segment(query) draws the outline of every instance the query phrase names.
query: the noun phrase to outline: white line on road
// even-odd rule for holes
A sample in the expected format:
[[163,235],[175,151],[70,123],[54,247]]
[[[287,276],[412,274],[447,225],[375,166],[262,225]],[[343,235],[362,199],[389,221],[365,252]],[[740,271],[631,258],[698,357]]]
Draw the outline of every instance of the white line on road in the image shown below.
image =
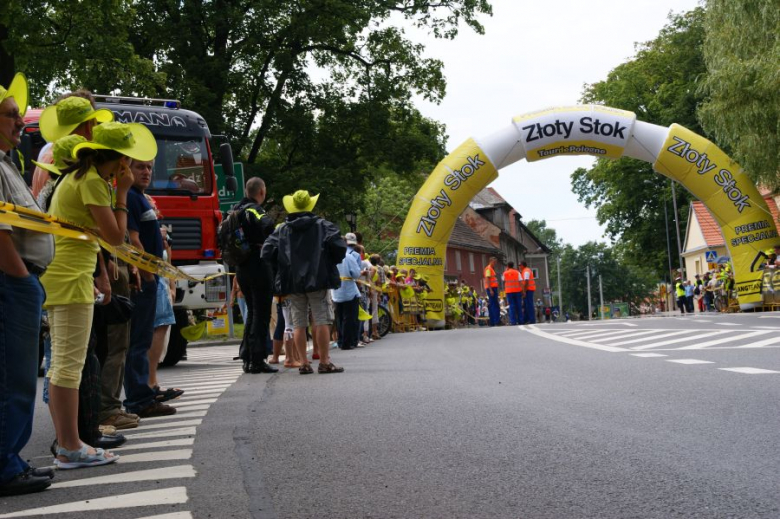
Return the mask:
[[221,388],[218,389],[190,391],[189,391],[177,400],[182,400],[190,398],[203,398],[207,395],[212,396],[217,396],[225,391],[225,389]]
[[169,405],[178,409],[205,404],[215,403],[218,400],[215,398],[206,398],[208,399],[194,400],[190,401],[178,399],[178,400],[168,402]]
[[42,515],[61,514],[75,512],[84,512],[102,510],[109,510],[113,511],[120,508],[182,504],[188,501],[186,486],[169,488],[91,499],[26,510],[0,515],[0,518],[24,517],[34,515]]
[[735,336],[731,336],[706,342],[680,348],[680,350],[701,349],[706,347],[739,340],[766,334],[771,332],[766,330],[764,331],[756,331],[750,332]]
[[74,480],[52,484],[50,489],[66,488],[107,484],[111,484],[157,480],[185,478],[194,478],[197,473],[192,465],[177,466],[145,470],[121,473]]
[[633,356],[645,358],[662,357],[666,357],[669,355],[654,353],[632,353],[631,355]]
[[[615,335],[610,337],[604,337],[592,339],[595,341],[603,342],[607,342],[628,337],[637,337],[657,333],[661,330],[651,330],[639,331],[634,330],[626,332],[619,335]],[[617,343],[611,345],[617,345]],[[643,338],[639,340],[644,340]]]
[[[185,418],[196,418],[205,416],[208,413],[205,411],[195,411],[191,412],[178,413],[174,415],[145,418],[142,419],[142,423],[146,423],[152,421],[170,420],[172,418],[182,419]],[[185,408],[184,411],[191,411],[191,408]]]
[[120,460],[122,465],[129,463],[154,462],[177,460],[186,460],[191,458],[192,454],[192,449],[179,449],[181,450],[161,451],[147,452],[136,454],[123,455]]
[[183,427],[174,429],[159,431],[153,431],[131,434],[124,434],[125,437],[129,439],[158,438],[181,436],[194,436],[196,433],[196,427]]
[[769,316],[760,316],[757,318],[762,319],[769,319],[773,318],[776,319],[780,319],[780,315],[771,315]]
[[730,332],[719,330],[717,331],[709,332],[697,335],[693,337],[689,336],[681,338],[668,340],[650,344],[651,345],[646,345],[634,347],[631,349],[637,350],[641,350],[645,349],[656,348],[667,345],[680,343],[683,342],[687,342],[704,338],[715,335],[723,335]]
[[194,444],[194,438],[181,438],[183,439],[178,439],[155,442],[137,443],[132,442],[117,448],[111,449],[113,451],[120,451],[135,450],[159,448],[173,447],[186,446],[190,446]]
[[191,512],[185,511],[177,512],[159,515],[150,516],[146,516],[138,519],[193,519]]
[[763,369],[746,367],[741,367],[739,368],[719,368],[720,370],[733,372],[745,374],[776,374],[780,373],[780,371],[775,371]]
[[598,350],[610,352],[620,352],[631,351],[626,349],[600,345],[559,336],[541,331],[535,325],[531,325],[524,328],[524,330],[535,335],[555,341]]
[[[143,418],[137,430],[141,431],[145,431],[153,429],[163,429],[171,427],[196,426],[202,424],[202,419],[186,420],[161,423],[154,423],[147,426]],[[172,419],[176,419],[176,415],[170,415],[164,418]]]
[[637,325],[632,323],[621,321],[610,321],[609,320],[605,321],[596,323],[591,323],[583,324],[583,326],[591,326],[612,325],[622,325],[630,327],[637,327]]
[[715,362],[693,359],[668,359],[665,361],[669,362],[689,365],[702,364],[710,364]]
[[716,324],[722,326],[739,326],[741,325],[737,323],[725,322],[718,322],[714,324]]
[[[648,331],[644,335],[651,334],[657,332],[667,332],[665,333],[661,333],[647,337],[647,336],[635,339],[631,339],[611,344],[615,346],[619,346],[654,340],[662,338],[694,333],[699,330],[678,330],[674,331],[664,330]],[[638,336],[641,334],[637,334],[633,335],[624,336],[629,338]]]
[[583,332],[582,330],[575,333],[566,335],[567,338],[571,338],[580,340],[586,337],[597,336],[604,337],[619,334],[623,334],[627,333],[625,329],[613,330],[595,330],[591,329]]
[[775,337],[770,338],[760,341],[743,345],[737,346],[737,348],[758,348],[774,344],[780,342],[780,335]]

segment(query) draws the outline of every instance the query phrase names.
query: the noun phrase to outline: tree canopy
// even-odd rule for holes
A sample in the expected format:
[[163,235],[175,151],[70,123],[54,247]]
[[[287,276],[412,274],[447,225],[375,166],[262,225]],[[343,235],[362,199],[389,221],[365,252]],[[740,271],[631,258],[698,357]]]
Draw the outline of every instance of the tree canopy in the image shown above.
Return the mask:
[[754,180],[775,189],[780,188],[780,7],[777,0],[708,0],[705,21],[706,34],[703,51],[708,72],[702,84],[702,91],[707,97],[699,109],[702,124],[719,143],[727,147],[732,156]]

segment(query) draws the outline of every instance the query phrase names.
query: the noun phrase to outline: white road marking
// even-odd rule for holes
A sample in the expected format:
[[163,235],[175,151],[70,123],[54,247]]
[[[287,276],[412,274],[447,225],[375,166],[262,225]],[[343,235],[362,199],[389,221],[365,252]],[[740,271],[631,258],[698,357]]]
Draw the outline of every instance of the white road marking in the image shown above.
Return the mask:
[[[178,413],[174,415],[145,418],[142,419],[142,424],[152,421],[153,422],[155,421],[168,420],[172,418],[176,418],[180,419],[185,418],[192,418],[203,417],[208,413],[205,411],[195,411],[191,412]],[[190,411],[191,409],[185,407],[184,411]]]
[[524,328],[524,330],[535,335],[555,341],[598,350],[610,352],[621,352],[630,351],[623,348],[619,348],[600,345],[559,336],[539,330],[535,325],[531,325]]
[[693,359],[668,359],[667,362],[669,362],[689,365],[700,364],[710,364],[715,362]]
[[776,327],[768,326],[756,326],[753,328],[759,329],[763,329],[772,330],[780,332],[780,328]]
[[760,341],[743,345],[737,346],[737,348],[758,348],[774,344],[780,342],[780,335]]
[[190,384],[186,383],[182,383],[176,384],[176,387],[185,391],[185,394],[196,390],[219,389],[225,389],[231,386],[235,381],[230,381],[228,382],[220,382],[210,383],[198,382],[194,382]]
[[630,327],[637,327],[636,324],[623,321],[618,321],[607,320],[594,323],[587,323],[582,326],[591,326],[612,325],[622,325]]
[[185,511],[177,512],[159,515],[150,516],[146,516],[138,519],[193,519],[191,512]]
[[633,356],[646,358],[661,357],[666,357],[668,356],[664,354],[652,353],[632,353],[631,355]]
[[212,394],[217,395],[222,393],[226,390],[223,388],[216,388],[218,389],[196,390],[191,390],[186,392],[179,400],[184,399],[191,398],[198,395]]
[[[194,438],[181,438],[183,439],[178,439],[155,442],[137,443],[131,442],[117,448],[111,449],[113,451],[120,451],[135,450],[172,447],[186,446],[190,446],[194,444]],[[123,461],[124,457],[122,457]]]
[[169,405],[178,409],[190,406],[194,406],[204,404],[210,404],[215,402],[218,400],[215,398],[209,398],[205,399],[188,401],[190,400],[183,400],[179,399],[174,401],[169,402]]
[[636,350],[640,350],[653,348],[657,348],[661,346],[678,343],[687,342],[704,338],[715,335],[722,335],[730,332],[728,332],[721,330],[710,332],[697,335],[692,337],[690,336],[685,337],[676,339],[672,339],[655,343],[648,345],[633,347],[632,349]]
[[[591,340],[602,342],[607,342],[619,339],[630,337],[636,337],[653,334],[659,332],[659,330],[646,330],[644,331],[630,331],[622,333],[621,334],[608,337],[595,338]],[[618,343],[612,344],[617,345]],[[643,338],[639,340],[644,340]]]
[[[612,346],[618,346],[624,343],[618,342],[615,343],[609,342],[618,339],[624,339],[627,337],[639,337],[643,335],[649,335],[661,332],[665,330],[646,330],[642,331],[634,330],[633,331],[624,333],[610,337],[601,337],[597,340],[609,343],[611,347]],[[653,339],[651,337],[645,337],[636,340],[639,342]]]
[[204,379],[199,377],[195,378],[170,379],[165,379],[165,383],[170,387],[182,384],[188,385],[195,384],[208,384],[212,385],[217,384],[226,384],[233,383],[240,378],[232,375],[230,376],[223,377]]
[[604,337],[619,334],[623,334],[627,333],[625,329],[613,330],[591,330],[585,331],[581,331],[581,330],[576,333],[566,335],[567,338],[571,338],[580,340],[586,337],[597,336]]
[[123,465],[129,463],[151,462],[155,462],[177,460],[186,460],[191,458],[192,454],[192,449],[181,449],[179,450],[161,451],[151,452],[147,452],[136,454],[129,454],[121,456],[121,462]]
[[771,315],[769,316],[760,316],[757,318],[762,319],[769,319],[773,318],[776,319],[780,319],[780,315]]
[[[633,335],[626,335],[620,338],[628,337],[630,339],[610,344],[615,346],[619,346],[654,340],[661,338],[693,333],[699,330],[653,330],[642,333],[637,333]],[[640,338],[633,338],[641,335],[646,335]]]
[[738,368],[719,368],[720,370],[733,372],[745,374],[776,374],[780,373],[780,371],[776,371],[756,368],[744,367]]
[[715,324],[722,326],[739,326],[741,325],[737,323],[725,322],[716,322]]
[[196,427],[182,427],[184,428],[179,428],[160,431],[154,431],[131,434],[123,434],[129,439],[160,438],[180,436],[194,436],[196,433]]
[[187,503],[188,499],[186,488],[182,486],[113,496],[91,499],[20,511],[0,515],[0,518],[24,517],[34,515],[46,515],[105,510],[115,510],[121,508],[170,505]]
[[145,470],[120,473],[68,481],[51,484],[51,489],[67,488],[98,485],[105,484],[113,484],[146,481],[153,481],[169,479],[188,478],[194,478],[197,473],[192,465],[177,466]]
[[680,350],[701,349],[707,347],[748,338],[753,337],[760,335],[764,335],[771,332],[767,330],[757,331],[750,332],[735,336],[730,336],[720,339],[718,339],[680,348]]
[[[173,427],[196,426],[202,424],[202,419],[198,419],[178,421],[173,422],[146,424],[144,419],[142,418],[139,426],[136,430],[143,431],[155,429],[163,429]],[[177,415],[170,415],[164,418],[175,419]]]

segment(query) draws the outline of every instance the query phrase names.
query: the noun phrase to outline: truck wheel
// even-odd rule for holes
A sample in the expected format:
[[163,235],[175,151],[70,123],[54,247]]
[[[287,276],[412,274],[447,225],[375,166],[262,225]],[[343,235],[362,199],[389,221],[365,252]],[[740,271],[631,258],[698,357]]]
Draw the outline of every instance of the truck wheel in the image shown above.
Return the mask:
[[171,326],[170,336],[166,354],[160,365],[166,367],[170,367],[176,365],[186,353],[188,341],[181,335],[180,330],[188,325],[188,318],[187,311],[183,309],[174,309],[176,324]]

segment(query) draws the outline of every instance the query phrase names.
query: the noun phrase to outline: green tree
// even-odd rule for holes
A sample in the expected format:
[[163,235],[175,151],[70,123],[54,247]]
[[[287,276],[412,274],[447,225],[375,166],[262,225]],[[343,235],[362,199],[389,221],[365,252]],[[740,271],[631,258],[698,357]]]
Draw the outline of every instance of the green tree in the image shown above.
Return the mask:
[[546,246],[552,251],[552,255],[556,256],[560,255],[563,249],[563,241],[558,237],[555,229],[548,227],[546,220],[537,220],[533,219],[526,223],[526,225],[531,232]]
[[719,143],[728,147],[731,154],[755,181],[776,189],[780,187],[780,7],[777,0],[708,0],[705,20],[706,34],[703,50],[708,72],[702,84],[702,90],[708,97],[698,110],[703,125]]
[[[586,86],[582,99],[584,103],[595,103],[633,111],[640,120],[664,126],[678,123],[698,133],[703,133],[697,121],[696,111],[702,99],[696,85],[706,72],[702,55],[704,10],[698,8],[684,14],[670,15],[670,21],[654,40],[638,45],[636,56],[612,70],[604,81]],[[586,207],[597,207],[597,217],[613,241],[620,239],[623,253],[628,260],[651,269],[660,277],[667,269],[665,234],[664,201],[668,201],[668,224],[673,237],[673,214],[669,184],[656,174],[649,163],[624,157],[616,161],[600,159],[589,169],[579,168],[572,175],[572,188]],[[676,190],[680,222],[685,223],[690,195],[681,187]],[[677,253],[676,240],[673,240],[675,258]]]

